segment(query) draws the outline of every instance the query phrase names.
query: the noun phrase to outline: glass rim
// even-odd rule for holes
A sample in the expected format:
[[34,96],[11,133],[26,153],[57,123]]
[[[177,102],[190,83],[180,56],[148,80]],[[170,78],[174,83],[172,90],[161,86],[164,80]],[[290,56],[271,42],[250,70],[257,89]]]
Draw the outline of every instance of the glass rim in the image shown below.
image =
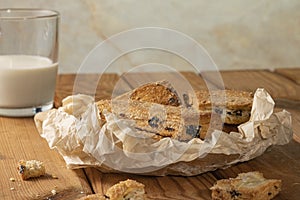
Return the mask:
[[[55,18],[55,17],[59,18],[60,14],[58,11],[49,9],[31,8],[1,8],[0,11],[0,20],[17,20],[36,19],[51,18]],[[28,13],[28,15],[24,15],[24,16],[16,14],[14,13]],[[1,13],[5,13],[9,15],[6,16],[2,16]],[[12,15],[11,16],[8,14],[12,13]]]

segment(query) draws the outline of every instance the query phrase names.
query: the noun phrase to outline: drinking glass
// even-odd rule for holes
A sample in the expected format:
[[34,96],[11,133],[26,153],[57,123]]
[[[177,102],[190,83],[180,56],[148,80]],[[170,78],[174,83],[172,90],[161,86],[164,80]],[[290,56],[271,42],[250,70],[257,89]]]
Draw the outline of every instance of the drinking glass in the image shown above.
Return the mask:
[[58,11],[39,9],[0,9],[0,116],[21,117],[32,116],[41,111],[45,111],[52,108],[55,91],[58,68],[59,29],[59,15]]

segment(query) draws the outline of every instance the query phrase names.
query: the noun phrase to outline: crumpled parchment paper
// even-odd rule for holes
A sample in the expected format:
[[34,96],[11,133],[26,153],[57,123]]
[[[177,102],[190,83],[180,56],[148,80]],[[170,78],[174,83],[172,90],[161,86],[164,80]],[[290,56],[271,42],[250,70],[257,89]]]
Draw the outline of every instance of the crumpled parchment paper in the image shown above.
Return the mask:
[[63,101],[63,106],[46,112],[38,113],[35,117],[36,126],[41,136],[46,139],[51,149],[56,149],[63,157],[68,167],[73,169],[90,166],[96,167],[103,172],[124,172],[140,174],[163,175],[183,175],[187,176],[194,175],[229,166],[235,163],[250,160],[262,154],[270,145],[283,145],[288,143],[292,138],[292,132],[291,117],[290,113],[284,110],[273,114],[273,109],[275,104],[270,95],[263,89],[258,89],[255,93],[251,113],[251,117],[249,121],[239,126],[239,133],[231,132],[230,134],[217,130],[212,133],[212,137],[203,141],[197,138],[193,139],[188,142],[183,142],[168,138],[164,138],[160,140],[155,140],[150,137],[146,137],[147,133],[142,134],[137,132],[132,126],[133,122],[129,120],[119,119],[113,114],[107,112],[105,115],[107,123],[100,127],[99,122],[99,115],[97,107],[92,97],[80,94],[67,97]]

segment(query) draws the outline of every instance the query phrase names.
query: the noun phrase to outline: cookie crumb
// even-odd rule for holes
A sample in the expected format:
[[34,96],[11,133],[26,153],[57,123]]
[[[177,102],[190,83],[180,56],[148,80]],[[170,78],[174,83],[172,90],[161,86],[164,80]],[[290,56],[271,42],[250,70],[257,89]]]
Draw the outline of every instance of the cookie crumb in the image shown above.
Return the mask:
[[58,192],[54,189],[52,190],[51,191],[52,195],[56,195],[57,193]]
[[58,179],[58,177],[56,175],[52,175],[53,180],[54,179]]
[[16,189],[13,187],[10,188],[11,192],[12,191]]
[[15,178],[11,177],[10,180],[11,182],[15,182]]

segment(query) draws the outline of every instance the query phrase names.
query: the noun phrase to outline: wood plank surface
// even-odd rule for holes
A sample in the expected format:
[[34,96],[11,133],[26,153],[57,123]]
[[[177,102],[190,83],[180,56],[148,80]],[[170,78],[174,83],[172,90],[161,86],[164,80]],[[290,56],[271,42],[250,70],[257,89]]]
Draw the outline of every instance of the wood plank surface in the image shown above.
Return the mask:
[[299,85],[300,85],[300,68],[289,69],[281,68],[279,69],[277,69],[273,72],[276,73],[277,73],[293,81]]
[[[284,99],[298,101],[300,100],[300,85],[296,84],[293,80],[267,70],[245,70],[241,71],[224,71],[220,72],[224,83],[225,88],[250,91],[254,91],[258,88],[265,88],[271,95],[275,100],[275,101],[279,99]],[[215,77],[216,77],[215,72],[206,73],[207,80],[213,83],[217,81]]]
[[[104,99],[109,99],[114,90],[114,87],[117,83],[120,77],[116,74],[107,74],[103,75],[97,74],[66,74],[58,76],[57,81],[55,98],[54,102],[54,106],[57,107],[61,106],[62,99],[70,95],[75,94],[79,94],[79,93],[88,95],[95,96],[95,100]],[[121,92],[123,91],[118,91]]]
[[[92,193],[99,193],[104,194],[108,188],[119,181],[129,178],[145,183],[148,199],[210,199],[211,193],[209,189],[217,179],[235,177],[238,173],[257,170],[263,172],[267,178],[278,178],[283,180],[283,190],[274,200],[288,199],[295,200],[300,196],[300,144],[295,141],[300,142],[300,111],[298,106],[300,101],[299,92],[299,86],[297,76],[290,76],[295,72],[247,71],[227,71],[221,73],[226,88],[254,91],[259,87],[263,87],[267,89],[276,101],[276,110],[286,109],[292,114],[293,120],[294,141],[285,146],[274,146],[270,148],[262,155],[250,161],[237,164],[226,169],[221,169],[196,176],[190,177],[171,176],[159,177],[128,174],[102,173],[94,168],[87,168],[83,170],[68,170],[61,156],[55,150],[50,150],[45,140],[38,135],[32,118],[8,118],[0,117],[0,131],[2,135],[0,139],[0,179],[0,199],[46,199],[51,200],[74,199]],[[109,99],[113,95],[127,91],[142,81],[154,79],[167,79],[170,75],[157,74],[138,76],[132,75],[120,76],[114,74],[102,75],[99,82],[99,75],[86,74],[80,76],[72,74],[59,75],[56,93],[55,106],[60,106],[63,98],[74,93],[74,82],[78,81],[79,86],[75,92],[94,95],[96,100],[101,99]],[[19,159],[36,159],[44,161],[48,172],[45,177],[23,182],[17,174],[16,164]],[[207,87],[203,77],[207,77],[210,84],[215,84],[215,78],[213,74],[205,74],[202,78],[194,73],[184,72],[182,77],[188,79],[193,89],[203,89]],[[57,191],[57,195],[50,194],[53,189]],[[56,175],[59,179],[53,179],[50,175]],[[16,178],[15,182],[9,181],[11,177]]]
[[[83,170],[71,170],[67,169],[65,163],[60,155],[55,150],[50,150],[46,141],[39,136],[32,118],[10,118],[0,117],[0,169],[0,200],[27,199],[75,199],[82,196],[86,193],[91,193],[91,190],[84,174]],[[46,169],[46,176],[25,181],[24,182],[18,174],[17,167],[18,161],[22,159],[27,160],[39,160],[44,162]],[[57,194],[53,195],[51,190],[55,190]],[[52,174],[58,177],[57,179],[52,178]],[[10,181],[10,178],[14,178],[16,181]]]

